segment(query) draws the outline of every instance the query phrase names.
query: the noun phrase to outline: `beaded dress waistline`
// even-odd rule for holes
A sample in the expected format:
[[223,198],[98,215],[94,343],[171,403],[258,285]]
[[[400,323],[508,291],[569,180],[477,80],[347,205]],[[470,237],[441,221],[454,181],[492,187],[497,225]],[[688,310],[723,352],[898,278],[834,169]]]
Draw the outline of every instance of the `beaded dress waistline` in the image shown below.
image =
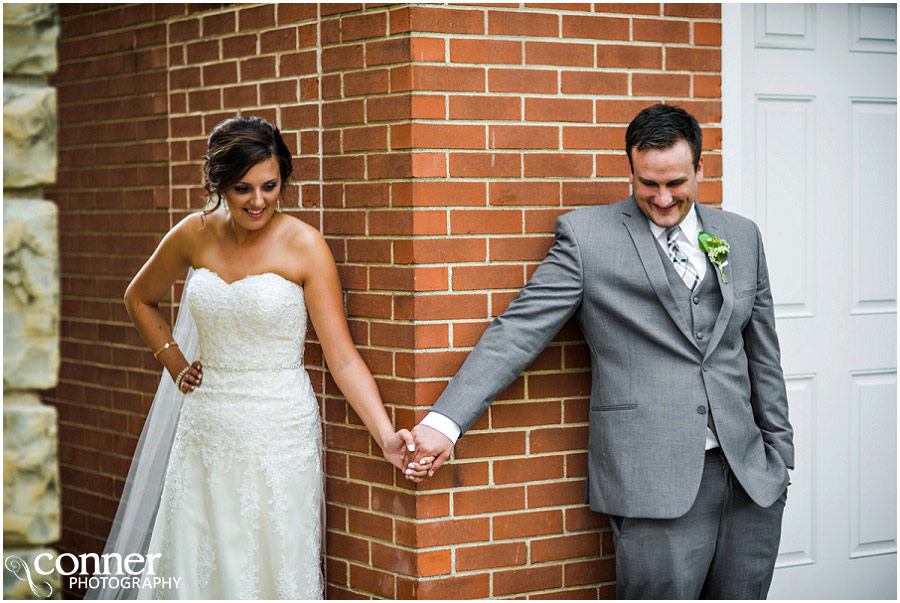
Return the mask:
[[272,365],[256,367],[240,366],[228,364],[208,364],[200,360],[202,367],[207,369],[230,372],[246,372],[269,371],[279,371],[303,369],[305,365],[301,362],[282,365]]

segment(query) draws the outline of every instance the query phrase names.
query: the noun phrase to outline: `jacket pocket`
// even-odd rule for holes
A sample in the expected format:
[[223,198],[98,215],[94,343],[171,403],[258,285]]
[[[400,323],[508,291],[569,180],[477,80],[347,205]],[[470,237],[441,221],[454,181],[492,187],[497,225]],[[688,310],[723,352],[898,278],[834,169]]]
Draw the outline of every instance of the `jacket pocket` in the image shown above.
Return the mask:
[[627,400],[614,400],[607,404],[592,404],[590,408],[591,411],[604,411],[625,410],[637,408],[638,404]]
[[741,298],[750,296],[755,294],[757,290],[756,288],[751,288],[735,292],[735,298]]

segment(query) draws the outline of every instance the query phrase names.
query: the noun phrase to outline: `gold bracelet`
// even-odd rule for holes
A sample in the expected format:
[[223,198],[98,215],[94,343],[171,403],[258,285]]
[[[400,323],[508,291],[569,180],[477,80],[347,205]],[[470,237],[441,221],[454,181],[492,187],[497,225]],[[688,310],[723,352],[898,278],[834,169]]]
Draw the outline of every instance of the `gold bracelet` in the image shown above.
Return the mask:
[[158,355],[163,351],[171,347],[178,347],[178,343],[175,341],[167,342],[153,353],[155,358],[158,359]]

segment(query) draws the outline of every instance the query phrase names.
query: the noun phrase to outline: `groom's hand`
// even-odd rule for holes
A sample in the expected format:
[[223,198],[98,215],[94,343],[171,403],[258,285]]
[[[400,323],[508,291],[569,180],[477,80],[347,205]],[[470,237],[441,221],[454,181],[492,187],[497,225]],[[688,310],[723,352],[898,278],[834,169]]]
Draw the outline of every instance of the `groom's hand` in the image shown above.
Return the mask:
[[414,462],[419,463],[425,457],[433,457],[434,459],[432,466],[428,471],[428,477],[433,476],[436,470],[440,468],[444,462],[448,459],[453,449],[453,442],[446,436],[436,429],[420,423],[413,428],[412,433],[416,448],[415,453]]

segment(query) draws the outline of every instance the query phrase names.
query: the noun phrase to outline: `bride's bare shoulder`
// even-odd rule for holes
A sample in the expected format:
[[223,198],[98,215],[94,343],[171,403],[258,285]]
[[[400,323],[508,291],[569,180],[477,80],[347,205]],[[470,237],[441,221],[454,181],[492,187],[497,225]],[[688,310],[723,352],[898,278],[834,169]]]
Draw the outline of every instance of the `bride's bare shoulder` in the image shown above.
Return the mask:
[[210,240],[218,236],[221,226],[221,217],[215,212],[206,215],[201,212],[195,212],[186,216],[172,228],[171,233],[178,241],[189,257],[193,258],[197,251],[204,247]]

